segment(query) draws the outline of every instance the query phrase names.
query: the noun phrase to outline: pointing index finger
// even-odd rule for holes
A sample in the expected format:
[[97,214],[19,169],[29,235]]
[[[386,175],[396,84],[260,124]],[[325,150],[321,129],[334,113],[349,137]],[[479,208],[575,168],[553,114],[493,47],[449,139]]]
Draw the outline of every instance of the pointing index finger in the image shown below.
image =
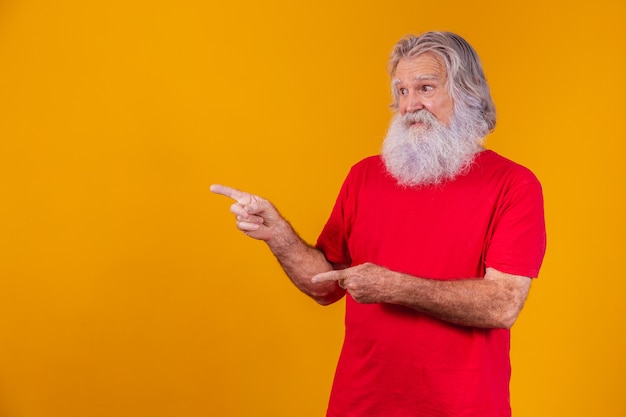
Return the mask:
[[339,281],[343,279],[343,277],[340,271],[333,270],[335,271],[331,271],[320,273],[312,277],[311,281],[314,283],[318,283],[330,281]]
[[214,184],[210,186],[210,191],[214,193],[228,197],[237,201],[242,204],[246,203],[249,195],[248,194],[234,188],[218,184]]

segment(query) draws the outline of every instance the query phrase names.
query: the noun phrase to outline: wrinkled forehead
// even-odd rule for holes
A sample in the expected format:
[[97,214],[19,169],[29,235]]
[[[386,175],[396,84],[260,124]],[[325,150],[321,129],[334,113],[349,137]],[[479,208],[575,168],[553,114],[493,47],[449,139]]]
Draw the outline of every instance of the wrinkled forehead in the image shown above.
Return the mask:
[[435,81],[445,85],[447,78],[447,71],[443,59],[438,55],[432,52],[425,52],[415,56],[404,57],[399,60],[392,76],[392,82],[394,85],[400,83],[407,83],[415,81]]

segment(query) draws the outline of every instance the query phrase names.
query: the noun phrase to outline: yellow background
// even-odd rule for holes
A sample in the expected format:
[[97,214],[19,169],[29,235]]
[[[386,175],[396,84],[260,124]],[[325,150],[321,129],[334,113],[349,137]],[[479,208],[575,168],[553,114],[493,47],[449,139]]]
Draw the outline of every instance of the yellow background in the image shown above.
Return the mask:
[[245,416],[310,417],[323,415],[343,332],[343,302],[323,309],[291,287],[265,246],[236,232],[227,199],[208,193],[209,184],[219,182],[258,193],[272,200],[307,240],[314,241],[324,223],[348,168],[362,157],[378,152],[390,115],[386,62],[390,48],[400,36],[432,29],[455,31],[467,38],[482,57],[499,114],[498,125],[487,146],[533,169],[544,185],[549,242],[544,268],[513,331],[512,402],[515,416],[625,416],[624,381],[626,370],[624,245],[625,225],[626,4],[623,0],[372,2],[331,0],[259,2],[75,0],[45,1],[3,0],[0,9],[0,415],[8,417]]

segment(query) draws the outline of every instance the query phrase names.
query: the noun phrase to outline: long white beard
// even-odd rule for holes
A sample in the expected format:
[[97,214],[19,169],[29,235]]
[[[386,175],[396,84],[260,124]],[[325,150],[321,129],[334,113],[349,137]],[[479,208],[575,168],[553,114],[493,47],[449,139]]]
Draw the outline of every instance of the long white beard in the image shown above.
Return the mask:
[[[479,132],[484,131],[484,125],[466,113],[467,109],[456,109],[448,125],[444,125],[435,118],[433,114],[425,110],[395,116],[391,122],[388,132],[383,144],[382,157],[387,169],[397,180],[399,184],[404,186],[435,185],[454,178],[466,172],[470,167],[475,157],[476,153],[482,150],[482,143],[484,139]],[[414,127],[410,126],[417,121],[422,122],[422,126]]]

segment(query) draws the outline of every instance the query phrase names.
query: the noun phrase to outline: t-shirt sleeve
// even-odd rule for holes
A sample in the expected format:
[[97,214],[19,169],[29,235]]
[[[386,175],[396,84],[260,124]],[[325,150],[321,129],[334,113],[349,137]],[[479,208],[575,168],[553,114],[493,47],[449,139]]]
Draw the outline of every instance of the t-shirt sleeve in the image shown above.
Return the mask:
[[526,171],[522,179],[514,183],[507,189],[502,197],[500,206],[494,219],[493,232],[486,253],[485,265],[505,273],[531,277],[537,277],[542,263],[546,248],[546,236],[542,188],[538,180],[530,171]]
[[350,190],[351,176],[349,173],[342,186],[331,213],[317,241],[316,245],[325,255],[328,261],[335,264],[351,265],[351,259],[348,247],[348,237],[349,229],[347,215],[348,207],[351,196]]

